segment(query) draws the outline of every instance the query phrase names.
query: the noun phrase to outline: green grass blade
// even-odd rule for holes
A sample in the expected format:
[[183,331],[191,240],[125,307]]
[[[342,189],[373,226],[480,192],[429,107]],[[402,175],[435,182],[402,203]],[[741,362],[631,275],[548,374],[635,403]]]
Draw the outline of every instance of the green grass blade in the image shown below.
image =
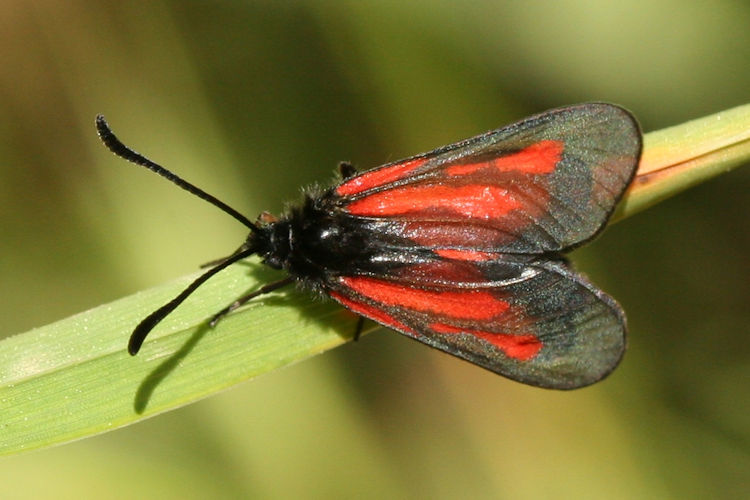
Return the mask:
[[643,155],[636,178],[614,215],[614,221],[630,216],[682,191],[743,164],[750,160],[750,104],[738,107],[645,135]]
[[[291,288],[257,299],[225,319],[214,329],[206,328],[205,318],[247,291],[279,278],[281,274],[255,264],[235,265],[213,278],[156,328],[136,358],[126,353],[127,340],[133,328],[144,316],[179,293],[194,277],[194,275],[142,292],[0,342],[0,455],[48,446],[104,432],[189,403],[233,385],[332,348],[346,342],[354,332],[358,317],[331,302],[320,301]],[[745,106],[646,135],[643,162],[636,180],[617,213],[617,218],[627,217],[667,197],[750,159],[750,106]]]
[[204,321],[220,308],[259,284],[278,279],[280,274],[254,266],[235,265],[215,277],[155,329],[137,357],[128,356],[125,346],[133,327],[147,314],[179,293],[195,276],[184,277],[172,283],[144,291],[0,342],[0,401],[2,412],[0,423],[0,455],[48,446],[109,430],[194,401],[242,381],[332,348],[348,340],[355,331],[357,316],[331,303],[313,299],[293,287],[254,301],[242,310],[227,317],[215,329],[207,328]]

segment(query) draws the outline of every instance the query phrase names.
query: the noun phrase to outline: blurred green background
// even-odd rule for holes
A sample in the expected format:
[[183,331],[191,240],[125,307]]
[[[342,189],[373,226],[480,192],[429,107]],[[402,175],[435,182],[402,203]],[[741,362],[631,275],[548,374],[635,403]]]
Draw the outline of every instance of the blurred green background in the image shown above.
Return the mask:
[[[421,1],[404,2],[320,1],[164,1],[131,3],[72,0],[0,3],[0,335],[7,337],[196,270],[196,265],[232,251],[246,235],[241,225],[151,174],[114,158],[98,142],[92,121],[103,112],[122,140],[253,217],[264,208],[278,214],[285,201],[298,199],[300,186],[329,182],[339,159],[367,168],[474,135],[550,107],[591,100],[613,101],[633,110],[647,132],[750,102],[750,6],[741,2],[676,0],[625,3],[568,1],[483,2]],[[285,497],[434,498],[740,498],[750,489],[749,229],[750,172],[746,167],[705,184],[611,228],[599,241],[574,255],[577,265],[622,303],[629,315],[630,349],[621,367],[605,382],[578,392],[560,393],[525,387],[382,330],[331,352],[149,421],[79,442],[0,460],[1,498],[79,498],[83,492],[109,498]]]

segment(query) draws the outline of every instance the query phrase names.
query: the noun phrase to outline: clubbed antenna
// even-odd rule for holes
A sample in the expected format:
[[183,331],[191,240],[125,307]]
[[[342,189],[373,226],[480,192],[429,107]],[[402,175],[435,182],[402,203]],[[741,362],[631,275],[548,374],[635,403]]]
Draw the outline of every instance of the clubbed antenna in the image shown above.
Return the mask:
[[[96,127],[100,138],[106,147],[116,155],[128,161],[145,167],[165,178],[185,190],[217,207],[224,212],[230,215],[247,227],[253,232],[257,233],[260,229],[247,218],[220,200],[181,178],[165,168],[127,147],[115,136],[102,115],[98,115],[96,119]],[[202,284],[214,275],[230,265],[255,253],[257,250],[248,240],[236,251],[228,257],[217,262],[216,265],[199,277],[175,298],[146,317],[134,330],[129,340],[128,351],[131,355],[136,355],[150,331],[177,307]],[[212,324],[221,317],[217,315]],[[232,309],[228,308],[222,315]]]
[[129,340],[128,347],[128,351],[131,355],[135,355],[140,349],[147,336],[154,327],[167,316],[200,286],[212,276],[230,265],[255,253],[256,249],[244,246],[233,254],[200,276],[176,297],[166,304],[158,309],[142,320],[134,330]]
[[186,181],[167,169],[136,152],[124,145],[114,134],[102,115],[96,116],[96,126],[99,136],[103,143],[111,152],[120,157],[135,164],[143,166],[165,178],[185,190],[217,207],[237,220],[254,232],[258,232],[258,227],[246,217],[220,200],[192,184]]

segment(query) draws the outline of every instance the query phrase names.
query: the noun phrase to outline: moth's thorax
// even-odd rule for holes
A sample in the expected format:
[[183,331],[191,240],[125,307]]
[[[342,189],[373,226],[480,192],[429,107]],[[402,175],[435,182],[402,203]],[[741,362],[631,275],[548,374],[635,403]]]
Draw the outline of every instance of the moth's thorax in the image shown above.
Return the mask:
[[[389,232],[375,229],[376,222],[368,223],[359,219],[355,221],[343,211],[336,208],[334,200],[330,193],[317,199],[307,198],[302,206],[292,208],[287,215],[272,223],[263,226],[257,235],[255,245],[267,264],[272,267],[284,269],[294,276],[322,284],[333,276],[343,274],[365,274],[382,272],[396,264],[403,265],[404,253],[409,245],[403,239],[395,238]],[[393,253],[393,260],[387,257]]]

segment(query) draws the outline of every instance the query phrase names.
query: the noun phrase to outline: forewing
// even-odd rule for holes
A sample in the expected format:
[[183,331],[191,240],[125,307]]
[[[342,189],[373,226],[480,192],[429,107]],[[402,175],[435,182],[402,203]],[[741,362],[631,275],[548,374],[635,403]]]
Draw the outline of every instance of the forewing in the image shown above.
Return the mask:
[[[473,263],[443,259],[433,263],[441,269],[414,269],[397,277],[343,276],[330,285],[329,294],[343,305],[360,314],[407,336],[517,381],[544,388],[573,389],[591,384],[607,376],[621,360],[625,347],[625,318],[619,306],[609,297],[572,271],[562,261],[521,263],[498,260]],[[430,280],[424,276],[438,276],[438,270],[441,277]]]
[[395,232],[426,248],[435,249],[535,254],[567,250],[588,240],[601,230],[633,177],[641,153],[641,134],[637,123],[629,112],[610,104],[585,104],[545,112],[509,126],[421,155],[373,169],[348,179],[333,190],[334,208],[354,218],[387,220]]

